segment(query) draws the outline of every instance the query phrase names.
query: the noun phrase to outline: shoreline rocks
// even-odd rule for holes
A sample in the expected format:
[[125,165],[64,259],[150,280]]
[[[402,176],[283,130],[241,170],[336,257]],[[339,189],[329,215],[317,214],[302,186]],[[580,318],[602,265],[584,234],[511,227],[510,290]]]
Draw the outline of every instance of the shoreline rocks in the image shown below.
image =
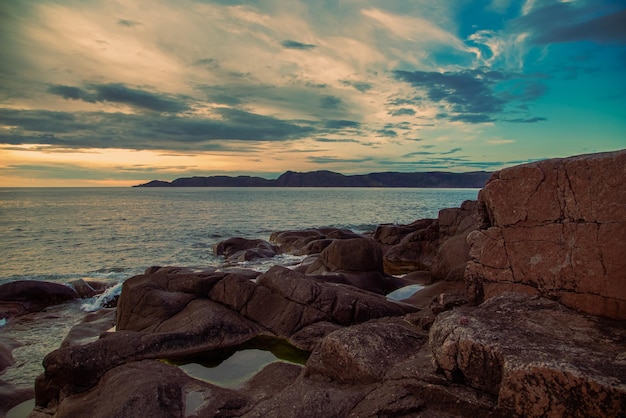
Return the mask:
[[[626,205],[626,151],[548,160],[495,172],[476,202],[467,201],[459,208],[442,209],[437,219],[419,220],[409,225],[381,225],[372,235],[328,228],[273,233],[269,241],[236,238],[217,244],[215,252],[237,259],[288,252],[309,256],[294,270],[276,265],[264,273],[241,270],[195,270],[178,267],[155,267],[126,281],[117,308],[80,324],[61,347],[44,358],[45,372],[37,380],[35,417],[65,417],[96,410],[99,416],[131,416],[140,408],[155,416],[338,417],[419,416],[509,417],[626,416],[626,346],[624,260]],[[306,364],[271,363],[240,386],[226,389],[191,377],[159,359],[183,360],[193,356],[220,360],[236,350],[265,347],[270,340],[310,353]],[[386,299],[385,292],[411,280],[430,285],[399,303]],[[117,331],[104,333],[115,312]],[[390,277],[390,271],[410,273],[403,279]],[[128,381],[133,390],[115,390]]]

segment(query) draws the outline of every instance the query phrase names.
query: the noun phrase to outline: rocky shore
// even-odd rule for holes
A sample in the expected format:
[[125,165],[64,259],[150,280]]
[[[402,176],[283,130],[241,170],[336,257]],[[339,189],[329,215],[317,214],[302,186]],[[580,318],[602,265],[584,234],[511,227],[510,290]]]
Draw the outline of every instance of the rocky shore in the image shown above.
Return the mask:
[[[275,266],[263,273],[237,268],[195,270],[183,267],[152,267],[126,281],[116,307],[100,310],[72,329],[59,348],[44,358],[45,371],[35,383],[36,407],[30,417],[207,417],[583,417],[626,416],[626,187],[626,154],[626,150],[525,164],[495,172],[475,200],[439,212],[437,219],[421,219],[407,225],[381,225],[369,235],[329,228],[274,232],[268,241],[232,238],[215,245],[214,252],[230,261],[270,258],[282,252],[306,256],[297,267]],[[279,358],[234,387],[192,377],[181,365],[192,363],[215,364],[243,350],[270,351]],[[21,292],[13,291],[13,297],[3,296],[0,309],[40,309]],[[10,344],[0,355],[10,363]],[[55,288],[60,301],[71,296]]]

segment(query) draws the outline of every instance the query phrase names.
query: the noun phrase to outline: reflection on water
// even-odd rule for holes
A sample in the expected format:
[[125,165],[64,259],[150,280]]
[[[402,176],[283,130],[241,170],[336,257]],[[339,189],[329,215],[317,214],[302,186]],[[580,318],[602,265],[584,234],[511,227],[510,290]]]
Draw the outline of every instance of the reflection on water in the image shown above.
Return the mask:
[[32,412],[35,405],[35,399],[31,399],[21,403],[17,405],[11,409],[6,413],[5,418],[26,418]]
[[197,363],[189,363],[178,366],[184,371],[192,377],[222,386],[230,388],[238,386],[250,378],[264,367],[269,364],[279,360],[276,356],[269,351],[254,349],[247,349],[235,353],[230,357],[218,365],[214,367]]
[[412,284],[414,285],[409,285],[398,289],[386,295],[388,299],[396,301],[400,301],[406,299],[410,297],[420,290],[424,289],[424,286],[417,284]]
[[297,364],[305,364],[310,354],[291,345],[284,340],[263,336],[254,338],[243,345],[229,350],[217,350],[177,359],[163,360],[169,363],[175,364],[192,377],[224,387],[232,388],[239,386],[269,364],[279,361]]

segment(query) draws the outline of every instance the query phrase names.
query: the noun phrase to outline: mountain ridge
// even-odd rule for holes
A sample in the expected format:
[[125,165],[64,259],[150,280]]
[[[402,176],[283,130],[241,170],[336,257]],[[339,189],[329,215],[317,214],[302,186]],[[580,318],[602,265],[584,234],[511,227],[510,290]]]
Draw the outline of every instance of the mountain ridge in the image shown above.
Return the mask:
[[384,172],[354,175],[348,175],[326,170],[308,172],[301,172],[287,171],[275,179],[266,179],[261,177],[245,176],[205,176],[183,177],[171,181],[153,180],[147,183],[136,185],[131,187],[370,187],[397,188],[401,187],[412,188],[482,188],[491,175],[491,172],[479,171],[460,173],[444,172],[440,171],[403,173],[399,172]]

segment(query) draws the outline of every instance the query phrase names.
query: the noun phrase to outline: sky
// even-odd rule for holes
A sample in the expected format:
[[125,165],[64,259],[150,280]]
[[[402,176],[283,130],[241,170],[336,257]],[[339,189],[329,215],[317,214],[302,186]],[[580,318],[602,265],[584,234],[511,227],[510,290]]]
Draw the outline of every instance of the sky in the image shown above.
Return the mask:
[[181,177],[219,175],[249,175],[274,178],[286,171],[329,170],[349,174],[395,171],[491,171],[530,161],[626,148],[626,0],[193,0],[3,0],[0,4],[0,187],[95,186],[130,186],[154,179],[171,180]]

